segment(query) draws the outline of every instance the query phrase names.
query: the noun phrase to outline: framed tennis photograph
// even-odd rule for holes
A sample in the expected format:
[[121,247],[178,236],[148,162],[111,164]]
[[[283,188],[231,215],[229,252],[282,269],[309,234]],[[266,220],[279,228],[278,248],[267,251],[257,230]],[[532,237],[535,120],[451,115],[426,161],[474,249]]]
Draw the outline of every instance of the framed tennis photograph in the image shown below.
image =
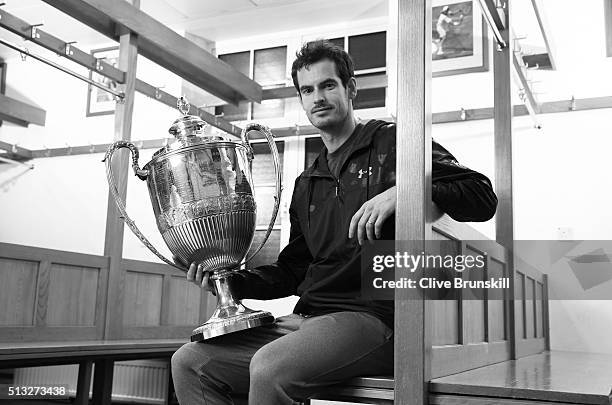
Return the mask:
[[433,0],[432,19],[432,72],[434,77],[485,71],[489,70],[488,61],[488,47],[486,22],[483,17],[478,2],[470,0],[463,1]]
[[[86,117],[114,114],[115,110],[115,100],[113,95],[99,88],[88,84]],[[93,50],[90,52],[95,58],[105,60],[103,61],[116,67],[118,63],[119,51],[119,47],[112,47]],[[90,69],[89,76],[90,79],[110,88],[116,91],[117,87],[116,82],[91,70]]]

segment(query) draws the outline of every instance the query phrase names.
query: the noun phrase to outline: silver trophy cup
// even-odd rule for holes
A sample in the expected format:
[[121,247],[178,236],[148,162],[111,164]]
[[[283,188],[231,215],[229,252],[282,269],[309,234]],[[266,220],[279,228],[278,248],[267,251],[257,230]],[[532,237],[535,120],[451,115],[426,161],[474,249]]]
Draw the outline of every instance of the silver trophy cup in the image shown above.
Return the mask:
[[[118,141],[110,146],[104,158],[110,191],[125,222],[138,238],[160,259],[182,271],[187,270],[164,257],[144,236],[127,214],[124,202],[119,196],[111,165],[112,154],[120,148],[128,148],[131,152],[133,169],[136,176],[147,183],[158,229],[172,254],[182,263],[196,263],[210,274],[217,300],[217,306],[211,318],[192,332],[191,341],[201,341],[221,335],[274,322],[273,316],[268,312],[251,310],[242,305],[233,295],[228,283],[228,278],[261,249],[270,235],[279,208],[281,188],[281,173],[278,153],[271,131],[260,124],[248,124],[242,132],[240,141],[233,141],[217,134],[197,116],[186,115],[191,107],[182,97],[177,104],[184,116],[175,121],[169,131],[177,140],[154,154],[152,160],[141,169],[138,164],[139,152],[135,145],[126,141]],[[272,152],[276,181],[276,191],[274,208],[268,229],[260,245],[245,259],[253,240],[256,224],[256,204],[254,199],[251,166],[253,154],[247,135],[254,130],[264,135]]]

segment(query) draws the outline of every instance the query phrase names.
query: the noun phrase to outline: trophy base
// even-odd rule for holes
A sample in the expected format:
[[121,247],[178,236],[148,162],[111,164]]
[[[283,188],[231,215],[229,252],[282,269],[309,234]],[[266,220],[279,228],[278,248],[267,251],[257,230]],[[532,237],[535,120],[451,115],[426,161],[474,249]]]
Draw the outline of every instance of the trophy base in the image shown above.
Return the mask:
[[264,311],[254,311],[243,307],[246,311],[237,315],[226,317],[217,317],[214,315],[206,322],[192,332],[191,341],[196,342],[202,341],[226,334],[256,327],[268,324],[274,323],[274,318],[270,312]]

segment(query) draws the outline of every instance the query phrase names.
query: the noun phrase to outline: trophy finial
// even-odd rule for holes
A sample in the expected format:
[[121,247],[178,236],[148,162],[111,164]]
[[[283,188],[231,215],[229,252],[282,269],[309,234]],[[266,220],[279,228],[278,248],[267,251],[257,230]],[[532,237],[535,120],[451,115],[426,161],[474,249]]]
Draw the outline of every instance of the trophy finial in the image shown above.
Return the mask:
[[189,103],[184,96],[181,96],[177,101],[177,107],[182,114],[186,116],[189,112],[190,108],[190,104]]

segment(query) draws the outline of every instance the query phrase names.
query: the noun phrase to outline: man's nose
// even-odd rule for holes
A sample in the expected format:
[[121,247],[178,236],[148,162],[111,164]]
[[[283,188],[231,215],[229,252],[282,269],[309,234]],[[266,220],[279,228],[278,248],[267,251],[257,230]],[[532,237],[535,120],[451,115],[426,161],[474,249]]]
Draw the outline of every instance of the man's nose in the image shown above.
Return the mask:
[[314,91],[314,102],[316,103],[320,103],[325,101],[324,94],[324,92],[316,89]]

